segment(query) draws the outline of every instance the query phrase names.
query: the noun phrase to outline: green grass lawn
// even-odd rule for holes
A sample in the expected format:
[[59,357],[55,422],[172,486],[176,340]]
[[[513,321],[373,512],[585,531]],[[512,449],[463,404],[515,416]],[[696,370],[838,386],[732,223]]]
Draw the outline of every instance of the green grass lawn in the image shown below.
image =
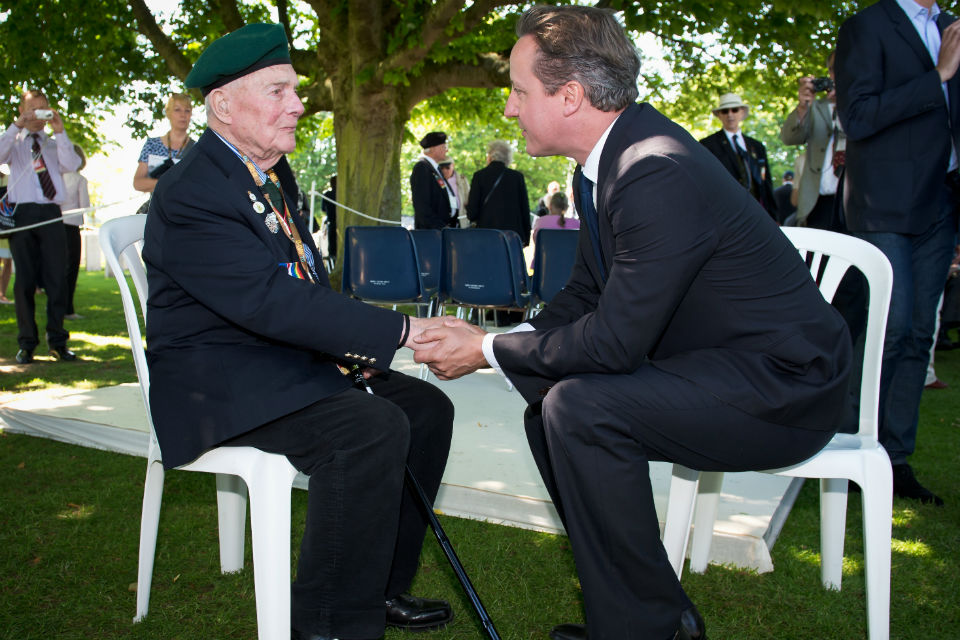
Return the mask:
[[[133,626],[140,507],[145,460],[0,431],[0,639],[255,639],[256,631],[253,579],[249,557],[244,572],[221,576],[219,568],[214,479],[207,474],[167,473],[149,616]],[[684,574],[683,585],[704,615],[711,639],[845,639],[866,637],[860,496],[850,495],[842,592],[826,591],[819,584],[819,522],[817,482],[807,482],[773,550],[774,572],[766,574],[712,565],[704,575]],[[943,509],[897,500],[894,504],[891,638],[901,639],[960,637],[960,492],[956,479],[960,430],[960,352],[938,352],[937,372],[951,388],[925,392],[917,452],[912,461],[920,479],[948,501]],[[504,640],[524,638],[546,640],[549,627],[558,622],[583,620],[578,582],[566,538],[444,516],[442,521]],[[12,306],[0,306],[0,403],[14,393],[53,386],[96,387],[135,380],[115,285],[101,273],[81,273],[76,309],[85,318],[67,324],[81,363],[60,363],[42,358],[27,368],[14,363],[16,327]],[[423,640],[486,638],[437,544],[428,539],[414,593],[451,599],[457,618],[446,630],[416,635]],[[293,492],[292,548],[297,549],[306,510],[306,492]],[[405,633],[389,631],[388,640],[408,637]]]

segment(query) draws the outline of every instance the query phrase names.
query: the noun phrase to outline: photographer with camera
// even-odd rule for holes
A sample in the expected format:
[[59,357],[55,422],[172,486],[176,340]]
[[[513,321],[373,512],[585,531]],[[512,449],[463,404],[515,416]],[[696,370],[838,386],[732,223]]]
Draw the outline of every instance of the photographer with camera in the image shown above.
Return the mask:
[[[187,94],[173,93],[165,105],[165,114],[170,124],[170,129],[163,137],[148,138],[141,151],[138,161],[138,166],[132,184],[136,190],[147,193],[152,193],[160,176],[182,159],[184,155],[195,142],[188,135],[192,114],[192,101]],[[137,213],[146,213],[149,206],[149,200],[141,206]]]
[[842,212],[842,203],[837,197],[839,178],[843,168],[846,139],[838,120],[835,105],[836,96],[833,84],[835,54],[831,52],[827,60],[829,77],[804,77],[799,79],[798,106],[789,115],[781,128],[780,137],[785,145],[807,145],[802,173],[799,179],[797,205],[796,226],[804,226],[835,231],[845,231]]
[[[63,325],[67,301],[66,274],[66,238],[60,207],[67,193],[60,173],[78,170],[81,161],[64,129],[64,124],[59,113],[51,108],[43,92],[32,90],[22,94],[18,119],[0,136],[0,162],[10,166],[10,178],[6,198],[12,213],[13,230],[8,237],[16,274],[14,289],[19,345],[16,361],[20,364],[30,364],[39,341],[34,300],[39,278],[43,281],[47,297],[47,314],[46,337],[51,354],[56,360],[75,361],[76,355],[66,347],[68,334]],[[44,131],[48,124],[52,128],[53,138]]]

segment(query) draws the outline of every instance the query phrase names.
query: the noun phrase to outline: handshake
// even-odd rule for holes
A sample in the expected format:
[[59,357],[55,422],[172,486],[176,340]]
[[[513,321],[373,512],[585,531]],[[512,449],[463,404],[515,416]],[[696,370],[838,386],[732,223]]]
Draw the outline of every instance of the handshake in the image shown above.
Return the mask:
[[431,371],[441,380],[452,380],[463,376],[489,365],[482,351],[483,337],[487,334],[483,329],[456,318],[446,316],[433,318],[410,318],[411,325],[409,337],[403,345],[413,350],[415,362],[427,364]]

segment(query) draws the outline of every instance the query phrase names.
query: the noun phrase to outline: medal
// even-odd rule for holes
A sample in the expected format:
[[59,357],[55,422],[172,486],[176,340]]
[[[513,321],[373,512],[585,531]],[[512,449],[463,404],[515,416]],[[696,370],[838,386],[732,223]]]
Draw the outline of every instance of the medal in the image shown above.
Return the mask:
[[251,202],[256,202],[257,199],[255,195],[250,191],[248,191],[248,195]]
[[[253,208],[256,213],[261,214],[265,211],[265,207],[262,202],[254,201]],[[274,224],[276,224],[276,220],[274,215]],[[270,215],[273,216],[272,212]]]
[[[268,229],[274,234],[278,233],[279,229],[279,224],[276,215],[272,212],[265,217],[265,223]],[[259,212],[263,212],[263,205],[259,202],[256,204],[260,204],[260,208]]]

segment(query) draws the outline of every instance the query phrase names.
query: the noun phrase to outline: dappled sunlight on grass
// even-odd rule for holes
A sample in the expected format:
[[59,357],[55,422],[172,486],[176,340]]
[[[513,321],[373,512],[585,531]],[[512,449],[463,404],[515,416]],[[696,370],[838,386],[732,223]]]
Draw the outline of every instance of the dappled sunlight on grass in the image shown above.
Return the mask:
[[71,343],[83,342],[98,347],[106,347],[108,346],[129,349],[129,338],[125,335],[112,336],[91,334],[83,332],[71,332]]
[[894,539],[892,542],[892,552],[919,557],[931,557],[933,554],[933,549],[927,544],[918,540],[902,540]]
[[80,520],[89,518],[94,514],[95,510],[93,506],[87,505],[81,505],[72,503],[68,503],[67,508],[56,515],[58,519],[69,520]]

